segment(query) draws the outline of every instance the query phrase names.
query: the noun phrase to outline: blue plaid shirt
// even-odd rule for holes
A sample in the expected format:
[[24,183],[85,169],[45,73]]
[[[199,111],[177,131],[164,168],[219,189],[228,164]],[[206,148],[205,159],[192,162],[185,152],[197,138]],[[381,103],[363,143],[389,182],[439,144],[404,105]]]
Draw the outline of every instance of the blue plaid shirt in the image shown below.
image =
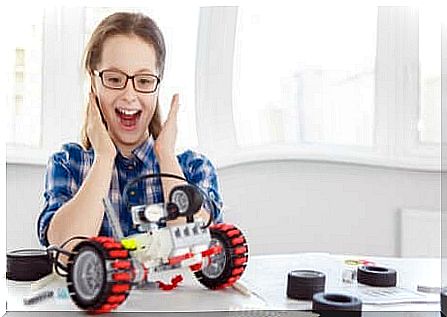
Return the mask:
[[[52,155],[47,166],[44,193],[45,205],[38,219],[37,227],[39,240],[42,245],[48,246],[47,231],[50,221],[59,208],[73,197],[80,188],[94,161],[94,154],[93,149],[86,151],[79,145],[75,143],[68,143],[63,146],[61,151]],[[109,197],[115,210],[119,212],[119,218],[124,236],[137,233],[137,229],[133,228],[131,214],[123,202],[123,190],[127,182],[138,177],[151,173],[160,173],[159,166],[153,149],[154,139],[150,136],[146,141],[132,151],[132,158],[126,158],[118,152],[115,161],[109,193]],[[213,216],[216,223],[222,221],[222,201],[219,190],[216,170],[210,161],[204,155],[188,150],[176,156],[187,180],[204,189],[213,200],[217,202],[217,208]],[[160,178],[150,178],[137,183],[128,192],[128,200],[131,205],[137,205],[159,203],[164,202],[162,186]],[[112,236],[112,229],[105,214],[99,235]],[[203,206],[210,211],[207,204]]]

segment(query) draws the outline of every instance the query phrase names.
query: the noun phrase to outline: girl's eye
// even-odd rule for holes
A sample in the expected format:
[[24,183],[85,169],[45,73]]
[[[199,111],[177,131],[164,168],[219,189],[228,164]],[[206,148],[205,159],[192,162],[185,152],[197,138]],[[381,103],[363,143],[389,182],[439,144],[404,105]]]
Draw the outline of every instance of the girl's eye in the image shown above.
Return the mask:
[[138,83],[144,85],[150,85],[154,83],[155,82],[153,78],[147,77],[148,78],[144,77],[142,78],[138,78]]
[[121,78],[117,77],[108,77],[106,80],[110,83],[121,83],[122,79],[121,81]]
[[110,72],[105,72],[103,76],[104,84],[113,88],[120,88],[125,84],[126,76],[123,76],[123,74],[117,73],[112,71]]

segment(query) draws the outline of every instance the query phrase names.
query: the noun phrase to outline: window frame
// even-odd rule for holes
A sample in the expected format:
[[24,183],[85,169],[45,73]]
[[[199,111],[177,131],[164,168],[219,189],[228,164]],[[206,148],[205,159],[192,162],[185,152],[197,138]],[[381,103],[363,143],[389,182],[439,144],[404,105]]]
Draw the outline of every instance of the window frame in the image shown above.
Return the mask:
[[[7,151],[6,162],[10,164],[46,165],[51,153],[58,151],[64,142],[80,141],[80,128],[82,121],[84,107],[79,107],[80,104],[84,104],[84,96],[78,92],[83,91],[83,75],[81,71],[81,56],[83,56],[83,46],[85,11],[83,7],[68,7],[46,6],[44,13],[42,60],[42,105],[41,138],[40,147],[33,147],[7,143],[6,147]],[[61,43],[56,50],[53,44],[57,42]],[[73,64],[73,59],[79,62]],[[64,74],[71,74],[69,77]]]
[[[262,161],[279,160],[302,160],[339,162],[432,172],[441,172],[440,151],[441,145],[419,144],[418,139],[417,123],[419,119],[419,62],[418,49],[414,49],[414,44],[419,45],[417,36],[418,28],[417,9],[409,7],[378,7],[378,22],[376,70],[376,94],[374,135],[375,143],[370,149],[357,146],[310,144],[302,144],[295,146],[266,145],[253,148],[241,148],[237,146],[234,129],[232,99],[233,77],[229,73],[233,71],[236,30],[232,24],[237,20],[238,7],[210,7],[201,9],[200,25],[203,29],[199,31],[197,73],[201,75],[196,77],[197,111],[197,122],[202,118],[208,118],[197,125],[200,146],[203,151],[211,156],[219,167]],[[443,50],[443,67],[445,67],[445,50]],[[442,112],[446,111],[445,101],[442,105]],[[445,76],[442,77],[442,86],[445,87]],[[402,30],[406,30],[406,34],[402,37]],[[395,55],[396,49],[401,53]]]
[[[195,80],[196,123],[199,146],[197,150],[206,153],[218,167],[222,167],[253,162],[276,160],[303,160],[337,162],[434,172],[445,171],[447,166],[440,158],[441,149],[446,154],[447,145],[443,134],[441,145],[423,144],[419,142],[417,127],[419,116],[419,87],[418,50],[411,51],[419,37],[410,35],[399,38],[399,32],[406,23],[417,35],[417,10],[409,7],[379,7],[378,24],[378,51],[381,55],[376,62],[376,90],[375,145],[369,149],[355,146],[303,144],[298,147],[272,145],[254,149],[242,149],[238,147],[233,119],[233,85],[235,56],[234,52],[238,19],[238,6],[221,7],[200,7]],[[45,13],[43,57],[42,118],[42,138],[41,149],[7,144],[7,164],[30,164],[45,165],[50,154],[59,149],[63,142],[79,141],[84,108],[78,106],[85,103],[84,96],[78,92],[85,90],[81,63],[85,34],[85,7],[47,7]],[[442,73],[441,80],[442,92],[446,91],[446,30],[445,25],[442,29]],[[56,52],[50,44],[64,39],[64,44]],[[441,109],[442,115],[447,113],[446,98],[442,98]],[[394,54],[394,50],[399,50],[404,55]],[[70,72],[72,76],[62,76]],[[61,107],[61,102],[67,106]]]

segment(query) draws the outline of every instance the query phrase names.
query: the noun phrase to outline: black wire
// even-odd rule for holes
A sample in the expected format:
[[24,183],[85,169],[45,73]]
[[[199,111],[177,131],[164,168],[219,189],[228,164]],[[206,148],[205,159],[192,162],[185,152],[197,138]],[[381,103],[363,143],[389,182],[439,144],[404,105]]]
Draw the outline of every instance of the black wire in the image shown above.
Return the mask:
[[90,238],[86,236],[75,236],[73,237],[72,237],[67,240],[60,246],[61,248],[65,247],[68,243],[74,240],[85,240]]
[[123,190],[123,201],[128,210],[130,209],[130,204],[128,201],[128,197],[127,193],[130,187],[142,180],[150,178],[161,178],[163,177],[172,178],[185,181],[186,182],[194,187],[199,190],[209,203],[212,210],[210,212],[210,217],[207,223],[201,229],[208,228],[214,220],[214,214],[217,207],[217,203],[212,199],[209,196],[202,188],[189,181],[185,178],[174,174],[166,173],[157,173],[153,174],[149,174],[138,177],[127,183]]
[[[47,252],[49,252],[54,251],[55,253],[53,260],[55,271],[58,275],[62,277],[66,277],[68,273],[68,269],[67,266],[62,264],[59,260],[60,254],[63,254],[69,256],[74,254],[73,252],[63,249],[68,243],[74,240],[84,240],[89,239],[88,237],[84,236],[74,236],[63,242],[59,247],[54,245],[52,245],[47,248]],[[60,269],[64,271],[66,272],[61,274]]]

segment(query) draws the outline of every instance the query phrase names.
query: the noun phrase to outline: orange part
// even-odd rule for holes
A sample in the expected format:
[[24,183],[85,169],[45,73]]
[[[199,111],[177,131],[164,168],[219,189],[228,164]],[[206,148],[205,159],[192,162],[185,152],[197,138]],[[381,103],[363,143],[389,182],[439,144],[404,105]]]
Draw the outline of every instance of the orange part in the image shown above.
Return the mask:
[[206,257],[211,255],[214,254],[220,253],[222,251],[222,247],[217,245],[216,245],[202,252],[202,257]]
[[112,286],[112,292],[115,293],[122,293],[128,291],[130,289],[130,285],[128,284],[116,284]]
[[229,224],[223,224],[219,229],[223,231],[228,231],[226,230],[234,229],[234,226]]
[[113,304],[120,303],[124,301],[125,299],[125,295],[112,295],[107,298],[107,302]]
[[232,271],[232,275],[237,275],[241,274],[244,270],[244,268],[242,267],[238,268],[234,268]]
[[129,269],[131,266],[131,262],[129,261],[117,261],[112,264],[112,266],[113,268],[118,269]]
[[235,229],[231,230],[227,232],[226,233],[227,236],[231,238],[232,237],[237,236],[235,235],[240,235],[240,231],[238,229]]
[[182,275],[176,275],[173,279],[172,277],[171,283],[175,285],[176,285],[181,282],[183,281],[183,279]]
[[122,247],[121,243],[117,242],[106,242],[102,244],[105,249],[122,249]]
[[168,291],[174,289],[174,285],[170,284],[166,284],[162,282],[159,281],[158,284],[159,284],[159,288],[165,291]]
[[245,239],[241,236],[236,238],[235,238],[231,240],[232,245],[236,245],[241,244],[245,242]]
[[98,309],[92,312],[98,314],[102,313],[106,313],[109,312],[119,306],[116,304],[106,304],[108,303],[104,304]]
[[130,281],[131,279],[131,275],[128,273],[113,273],[112,276],[113,280],[116,281]]
[[108,255],[114,258],[127,258],[128,256],[128,251],[126,250],[110,250]]
[[235,249],[234,250],[234,254],[242,254],[246,252],[247,252],[247,248],[244,246],[240,246],[242,247],[239,247]]
[[237,266],[239,266],[245,264],[247,261],[247,257],[242,257],[244,258],[238,258],[234,259],[233,264]]
[[190,266],[191,271],[197,271],[201,269],[202,265],[201,263],[198,263]]
[[103,243],[110,242],[114,242],[115,240],[111,237],[100,236],[98,237],[92,237],[91,239],[98,242]]
[[193,257],[193,254],[190,252],[182,255],[181,255],[169,258],[168,261],[169,265],[173,265],[179,263],[184,260],[189,258]]

